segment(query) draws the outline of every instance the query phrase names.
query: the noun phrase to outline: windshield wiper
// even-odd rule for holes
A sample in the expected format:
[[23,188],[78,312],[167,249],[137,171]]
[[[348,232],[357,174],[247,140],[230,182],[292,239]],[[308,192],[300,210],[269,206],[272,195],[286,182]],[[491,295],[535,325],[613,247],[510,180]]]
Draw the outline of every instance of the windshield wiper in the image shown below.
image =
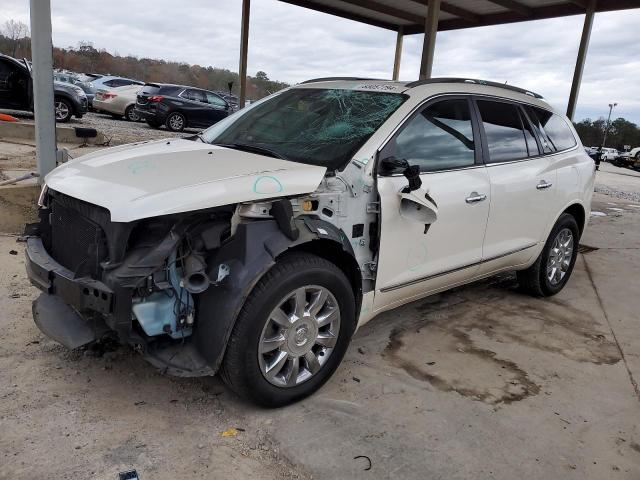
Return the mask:
[[280,153],[274,150],[264,147],[253,144],[237,143],[214,143],[213,145],[234,149],[256,153],[263,154],[276,158],[284,160],[289,160]]

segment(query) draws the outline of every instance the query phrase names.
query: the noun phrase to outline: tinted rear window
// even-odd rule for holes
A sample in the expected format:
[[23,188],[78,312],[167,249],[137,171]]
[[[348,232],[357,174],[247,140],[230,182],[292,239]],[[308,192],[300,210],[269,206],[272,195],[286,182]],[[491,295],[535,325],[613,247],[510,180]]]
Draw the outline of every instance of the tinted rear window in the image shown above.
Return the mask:
[[144,94],[153,95],[158,93],[160,89],[160,87],[152,85],[145,85],[139,93]]
[[173,86],[163,86],[159,89],[159,93],[165,95],[175,95],[179,94],[183,87]]

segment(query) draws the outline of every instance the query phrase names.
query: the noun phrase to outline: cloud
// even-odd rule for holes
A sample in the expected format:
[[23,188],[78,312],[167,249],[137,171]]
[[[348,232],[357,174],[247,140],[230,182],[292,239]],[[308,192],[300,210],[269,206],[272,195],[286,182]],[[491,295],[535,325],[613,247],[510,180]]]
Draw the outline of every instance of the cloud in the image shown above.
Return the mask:
[[[109,3],[89,4],[80,0],[52,0],[53,42],[58,47],[76,46],[81,41],[91,41],[96,48],[104,48],[111,52],[221,67],[237,71],[238,67],[241,2],[237,0],[186,0],[178,4],[168,0],[113,0]],[[293,83],[315,77],[342,75],[387,78],[391,75],[395,43],[394,32],[320,13],[274,0],[252,1],[248,67],[250,75],[262,69],[272,78]],[[433,76],[458,76],[507,82],[540,93],[556,108],[565,110],[583,22],[582,15],[546,20],[438,33]],[[640,124],[640,59],[637,45],[640,9],[597,14],[595,20],[575,118],[596,117],[607,115],[609,102],[619,102],[613,117],[623,116]],[[405,36],[400,78],[410,80],[418,77],[423,35]],[[29,22],[29,2],[25,0],[1,0],[0,23],[10,18]]]

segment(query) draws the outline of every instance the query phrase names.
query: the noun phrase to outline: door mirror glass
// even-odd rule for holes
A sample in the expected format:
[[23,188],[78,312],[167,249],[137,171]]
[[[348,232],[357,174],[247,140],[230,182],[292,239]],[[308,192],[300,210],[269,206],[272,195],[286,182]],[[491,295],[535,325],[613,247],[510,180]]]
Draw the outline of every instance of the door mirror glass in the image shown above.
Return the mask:
[[383,175],[391,175],[395,173],[402,173],[407,179],[409,183],[402,191],[404,194],[419,189],[422,184],[420,177],[420,167],[417,165],[410,165],[406,159],[390,156],[385,158],[380,161],[380,173]]

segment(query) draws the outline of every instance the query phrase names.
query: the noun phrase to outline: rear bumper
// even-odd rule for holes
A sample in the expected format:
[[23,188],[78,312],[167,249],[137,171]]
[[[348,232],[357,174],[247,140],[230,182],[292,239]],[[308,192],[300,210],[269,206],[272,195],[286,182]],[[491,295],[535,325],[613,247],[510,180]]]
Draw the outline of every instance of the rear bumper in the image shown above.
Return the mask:
[[136,105],[135,110],[136,112],[143,121],[149,121],[159,123],[164,123],[166,119],[166,113],[157,111],[141,110]]
[[93,108],[97,110],[114,114],[124,115],[124,111],[117,106],[109,102],[101,101],[103,100],[93,99]]

